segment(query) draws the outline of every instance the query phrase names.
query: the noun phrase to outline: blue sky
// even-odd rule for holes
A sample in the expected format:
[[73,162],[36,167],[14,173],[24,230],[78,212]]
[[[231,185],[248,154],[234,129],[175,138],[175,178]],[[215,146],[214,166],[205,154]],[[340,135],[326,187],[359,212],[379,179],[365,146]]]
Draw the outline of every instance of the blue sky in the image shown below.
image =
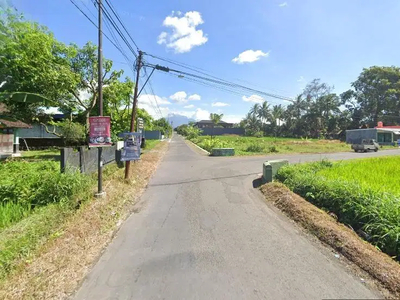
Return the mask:
[[[335,92],[340,93],[348,89],[364,67],[375,65],[400,65],[400,40],[398,32],[400,27],[400,1],[394,0],[377,1],[373,0],[249,0],[245,1],[209,0],[198,1],[156,0],[141,1],[112,0],[113,4],[133,38],[143,51],[163,57],[202,68],[214,75],[268,92],[292,97],[299,93],[306,83],[317,77],[335,87]],[[224,113],[226,121],[239,121],[254,103],[260,99],[249,94],[237,95],[206,87],[157,72],[153,77],[152,84],[163,114],[176,113],[199,119],[207,118],[210,112]],[[96,43],[97,37],[96,28],[67,0],[13,0],[13,5],[29,19],[37,21],[49,27],[58,39],[66,43],[74,42],[81,45],[90,40]],[[123,57],[106,39],[103,54],[114,61],[115,68],[124,69],[127,76],[134,77]],[[153,97],[141,97],[141,105],[158,118],[151,103]],[[90,0],[74,0],[86,11],[84,4],[96,13]],[[287,105],[283,100],[264,98],[271,103]],[[148,57],[149,62],[162,63]],[[211,106],[216,103],[223,106]],[[147,94],[152,92],[147,87]]]

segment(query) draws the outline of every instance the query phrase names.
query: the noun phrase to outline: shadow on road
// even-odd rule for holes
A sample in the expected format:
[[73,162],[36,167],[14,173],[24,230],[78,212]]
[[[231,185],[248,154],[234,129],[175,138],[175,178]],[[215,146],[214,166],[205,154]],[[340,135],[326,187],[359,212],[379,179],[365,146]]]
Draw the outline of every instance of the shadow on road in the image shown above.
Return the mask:
[[148,187],[167,186],[173,185],[186,184],[199,182],[215,180],[228,179],[232,178],[245,177],[259,174],[259,172],[255,173],[251,173],[230,176],[216,177],[199,179],[184,181],[175,182],[167,183],[149,184]]

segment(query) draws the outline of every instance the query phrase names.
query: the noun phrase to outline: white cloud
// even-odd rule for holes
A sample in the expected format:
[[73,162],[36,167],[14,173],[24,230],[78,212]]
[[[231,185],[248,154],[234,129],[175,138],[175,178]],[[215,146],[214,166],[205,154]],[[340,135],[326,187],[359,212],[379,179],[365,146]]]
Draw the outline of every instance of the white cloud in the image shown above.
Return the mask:
[[246,102],[258,103],[262,103],[264,102],[264,98],[260,97],[262,96],[256,95],[252,95],[249,97],[244,96],[243,95],[242,100]]
[[177,103],[186,103],[187,101],[187,93],[183,91],[178,91],[180,92],[177,92],[169,97],[172,100]]
[[298,80],[296,81],[300,83],[305,82],[305,80],[303,76],[300,76]]
[[288,3],[286,2],[282,2],[284,3],[279,4],[279,7],[284,7],[288,6]]
[[205,44],[208,40],[207,36],[200,29],[196,29],[197,26],[204,23],[200,13],[196,11],[190,11],[186,13],[182,16],[182,14],[180,11],[176,12],[173,11],[171,15],[166,17],[163,23],[163,27],[169,27],[172,29],[172,33],[163,32],[159,35],[157,43],[160,44],[165,44],[169,48],[174,49],[175,53],[182,53],[189,52],[193,47],[198,46]]
[[251,63],[257,61],[262,57],[268,57],[270,52],[268,52],[264,53],[263,51],[259,50],[246,50],[233,59],[232,58],[232,62],[239,64],[247,63]]
[[221,102],[215,102],[210,106],[215,107],[221,107],[230,106],[230,104]]
[[141,94],[138,99],[138,103],[148,104],[152,105],[150,104],[156,105],[156,101],[158,104],[159,105],[165,105],[172,104],[165,98],[163,98],[156,95],[148,94]]
[[186,109],[193,108],[196,106],[192,105],[188,105],[183,107]]
[[197,109],[193,116],[192,117],[196,120],[208,120],[210,115],[210,113],[206,110],[200,109],[202,108],[197,108]]
[[189,101],[201,100],[201,96],[197,94],[188,95],[186,92],[182,91],[179,91],[169,97],[172,100],[176,103],[183,104],[188,102]]
[[240,122],[244,117],[245,116],[237,115],[224,115],[222,119],[223,119],[223,121],[230,123],[240,123]]
[[188,99],[189,100],[201,100],[201,96],[197,94],[193,94],[189,96]]

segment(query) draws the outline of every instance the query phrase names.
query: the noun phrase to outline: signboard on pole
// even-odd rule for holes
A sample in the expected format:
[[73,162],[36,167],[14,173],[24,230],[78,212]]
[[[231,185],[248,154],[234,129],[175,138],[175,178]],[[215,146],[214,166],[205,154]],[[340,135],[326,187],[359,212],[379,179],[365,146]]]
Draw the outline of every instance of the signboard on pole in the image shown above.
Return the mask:
[[120,136],[124,137],[124,146],[122,150],[121,151],[121,161],[131,161],[138,160],[140,159],[141,151],[140,145],[141,143],[141,135],[138,133],[132,132],[128,132],[130,133],[123,133],[118,136]]
[[110,123],[110,117],[99,116],[97,117],[89,117],[90,130],[89,137],[89,147],[100,147],[111,146],[112,144],[111,140]]

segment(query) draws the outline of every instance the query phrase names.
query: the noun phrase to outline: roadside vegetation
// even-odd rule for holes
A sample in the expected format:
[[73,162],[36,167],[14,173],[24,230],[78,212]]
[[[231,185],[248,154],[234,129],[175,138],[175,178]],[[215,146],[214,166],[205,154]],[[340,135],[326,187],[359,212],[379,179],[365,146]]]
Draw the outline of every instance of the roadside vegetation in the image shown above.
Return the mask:
[[294,192],[318,207],[336,216],[340,222],[350,227],[363,238],[396,260],[400,262],[400,187],[398,183],[400,176],[397,171],[400,158],[396,157],[375,158],[334,163],[326,161],[285,166],[279,170],[276,179],[282,182]]

